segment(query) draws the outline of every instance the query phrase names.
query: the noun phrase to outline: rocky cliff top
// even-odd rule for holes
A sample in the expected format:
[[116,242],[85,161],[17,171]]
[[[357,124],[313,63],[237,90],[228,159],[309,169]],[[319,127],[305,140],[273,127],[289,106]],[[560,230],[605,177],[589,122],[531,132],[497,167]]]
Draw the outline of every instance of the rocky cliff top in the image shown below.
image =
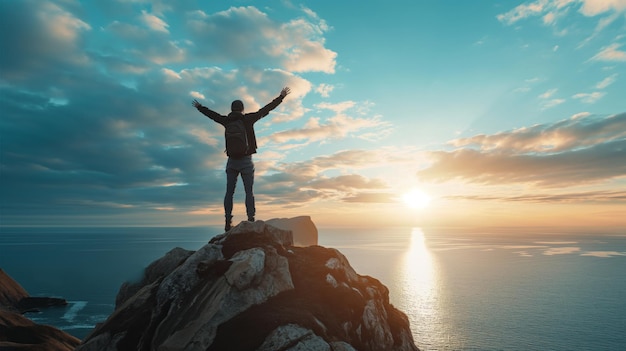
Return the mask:
[[243,222],[227,233],[216,237],[196,252],[175,248],[146,268],[143,279],[136,283],[125,283],[119,291],[114,313],[84,340],[77,350],[240,350],[271,351],[320,350],[417,350],[412,338],[407,317],[389,303],[388,289],[374,278],[357,274],[343,255],[338,250],[317,246],[295,247],[292,231],[277,228],[262,221]]

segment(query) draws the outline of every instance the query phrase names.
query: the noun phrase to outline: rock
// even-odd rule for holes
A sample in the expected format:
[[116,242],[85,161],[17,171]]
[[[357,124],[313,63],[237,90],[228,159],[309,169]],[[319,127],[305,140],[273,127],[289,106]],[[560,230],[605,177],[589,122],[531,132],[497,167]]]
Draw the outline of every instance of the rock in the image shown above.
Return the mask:
[[60,351],[73,350],[79,344],[80,340],[64,332],[53,327],[36,324],[19,313],[26,311],[52,306],[63,305],[68,303],[63,299],[40,297],[30,297],[24,288],[0,268],[0,350],[41,350]]
[[117,308],[129,298],[139,291],[142,287],[150,284],[157,280],[166,276],[185,261],[190,256],[195,252],[193,251],[187,250],[177,247],[168,252],[161,258],[153,262],[144,270],[144,274],[142,280],[136,283],[124,283],[117,294],[115,303]]
[[40,308],[45,308],[57,306],[63,306],[67,305],[67,301],[61,298],[43,297],[31,297],[24,288],[1,269],[0,270],[0,307],[9,311],[23,313],[28,312],[39,311]]
[[6,310],[9,309],[14,311],[18,311],[17,304],[24,298],[30,296],[24,288],[1,269],[0,270],[0,306],[4,306]]
[[[189,255],[182,252],[172,253],[150,265],[153,269],[147,269],[144,278],[132,288],[137,290],[134,295],[123,298],[112,315],[86,338],[76,350],[248,350],[252,351],[341,350],[418,350],[413,341],[407,317],[389,303],[388,289],[374,278],[358,275],[339,251],[318,246],[294,247],[292,231],[281,229],[262,221],[252,222],[243,222],[225,234],[215,237],[206,245]],[[183,262],[166,264],[172,257],[181,257]]]
[[294,324],[290,324],[279,327],[270,333],[263,343],[256,351],[274,351],[278,350],[293,351],[297,350],[302,351],[308,350],[313,351],[331,351],[330,345],[320,337],[316,335],[310,330]]
[[25,350],[60,351],[70,351],[80,344],[80,340],[58,329],[49,326],[37,324],[19,314],[5,310],[0,309],[0,350]]
[[298,216],[300,217],[288,218],[277,218],[268,220],[266,223],[272,226],[282,229],[292,231],[294,244],[296,246],[307,246],[318,245],[318,231],[310,216]]
[[25,297],[18,302],[16,306],[21,313],[37,311],[42,308],[54,307],[59,306],[65,306],[68,304],[66,300],[61,298],[43,297]]

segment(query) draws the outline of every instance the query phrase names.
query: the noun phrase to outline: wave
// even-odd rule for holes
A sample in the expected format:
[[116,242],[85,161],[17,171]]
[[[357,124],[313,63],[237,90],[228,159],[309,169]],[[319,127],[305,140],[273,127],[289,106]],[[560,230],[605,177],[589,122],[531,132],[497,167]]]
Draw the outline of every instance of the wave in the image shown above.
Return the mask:
[[78,312],[82,310],[87,305],[88,301],[70,301],[68,302],[71,306],[67,311],[61,318],[69,322],[72,322],[76,317]]

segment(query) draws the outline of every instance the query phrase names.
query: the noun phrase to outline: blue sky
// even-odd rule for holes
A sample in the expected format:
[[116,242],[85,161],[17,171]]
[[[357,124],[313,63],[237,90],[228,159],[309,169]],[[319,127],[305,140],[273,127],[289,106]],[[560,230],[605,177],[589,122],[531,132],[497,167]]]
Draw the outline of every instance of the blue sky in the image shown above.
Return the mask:
[[[626,93],[626,0],[442,1],[343,1],[117,1],[24,1],[0,2],[1,43],[0,68],[1,217],[3,225],[197,225],[222,223],[224,180],[223,129],[190,107],[193,99],[226,114],[233,99],[242,99],[248,112],[267,104],[287,85],[294,91],[277,110],[256,124],[260,148],[255,158],[258,218],[311,215],[318,225],[626,225]],[[429,207],[410,209],[401,198],[413,188],[430,195]],[[244,219],[241,185],[236,196],[235,221]]]

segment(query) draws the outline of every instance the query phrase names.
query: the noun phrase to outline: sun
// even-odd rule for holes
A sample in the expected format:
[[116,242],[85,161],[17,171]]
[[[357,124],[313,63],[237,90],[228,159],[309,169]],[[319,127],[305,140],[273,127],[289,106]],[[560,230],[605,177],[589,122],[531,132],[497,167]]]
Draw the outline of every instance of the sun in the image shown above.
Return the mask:
[[406,205],[411,208],[416,209],[423,209],[429,206],[430,202],[431,202],[431,198],[428,194],[423,191],[419,189],[414,188],[408,192],[403,195],[403,199]]

